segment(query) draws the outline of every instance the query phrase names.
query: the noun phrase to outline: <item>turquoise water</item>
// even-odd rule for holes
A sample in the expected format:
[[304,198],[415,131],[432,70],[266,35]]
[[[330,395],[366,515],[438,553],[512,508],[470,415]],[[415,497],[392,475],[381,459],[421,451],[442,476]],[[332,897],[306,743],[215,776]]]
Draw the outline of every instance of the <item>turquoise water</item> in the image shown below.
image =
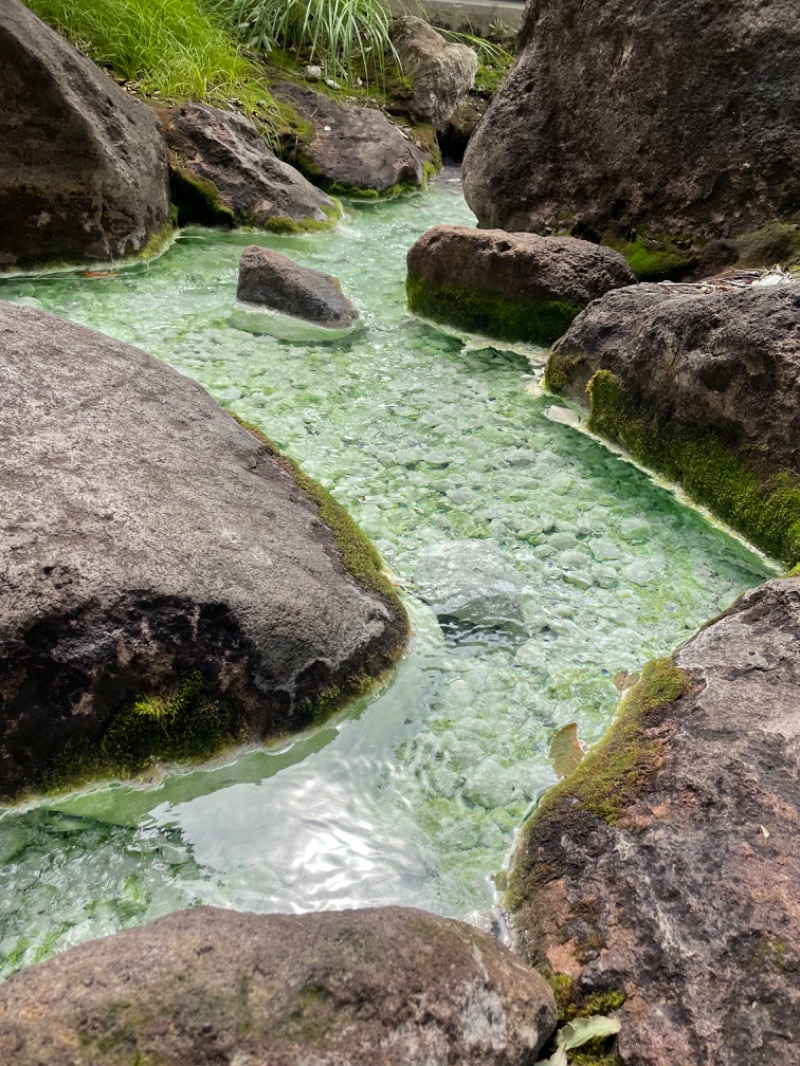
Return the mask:
[[[77,942],[198,902],[263,911],[298,911],[352,905],[407,904],[488,924],[493,914],[493,875],[504,865],[515,831],[538,794],[554,781],[548,743],[558,728],[575,721],[584,742],[595,742],[606,729],[618,698],[615,676],[673,648],[700,624],[770,572],[763,561],[599,443],[547,415],[555,400],[537,394],[532,367],[523,355],[465,344],[409,317],[404,308],[405,251],[435,222],[471,223],[455,173],[449,172],[423,197],[361,208],[333,234],[303,238],[188,231],[160,261],[102,279],[74,275],[0,282],[0,299],[23,299],[137,344],[203,384],[223,404],[257,425],[334,492],[377,545],[403,589],[416,628],[412,649],[383,693],[322,731],[278,750],[247,751],[191,772],[156,770],[146,783],[110,785],[71,800],[8,811],[0,821],[0,975]],[[306,348],[240,332],[229,326],[239,254],[248,243],[261,243],[339,276],[345,292],[362,308],[368,328],[348,343]]]

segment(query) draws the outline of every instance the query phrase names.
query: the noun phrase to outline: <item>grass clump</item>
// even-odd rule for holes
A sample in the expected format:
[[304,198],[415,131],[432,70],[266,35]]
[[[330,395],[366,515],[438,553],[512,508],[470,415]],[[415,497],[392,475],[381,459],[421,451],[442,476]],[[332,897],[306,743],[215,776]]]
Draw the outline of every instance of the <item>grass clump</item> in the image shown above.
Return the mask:
[[227,18],[248,48],[269,52],[278,49],[290,51],[321,67],[325,78],[355,82],[359,77],[368,83],[375,79],[383,85],[387,56],[397,64],[397,56],[389,35],[392,12],[379,0],[215,0],[214,10]]
[[219,19],[202,7],[199,0],[26,0],[31,10],[97,63],[108,68],[145,96],[158,95],[165,99],[206,101],[226,104],[236,99],[246,110],[270,124],[274,119],[275,110],[266,81],[258,67],[244,56]]

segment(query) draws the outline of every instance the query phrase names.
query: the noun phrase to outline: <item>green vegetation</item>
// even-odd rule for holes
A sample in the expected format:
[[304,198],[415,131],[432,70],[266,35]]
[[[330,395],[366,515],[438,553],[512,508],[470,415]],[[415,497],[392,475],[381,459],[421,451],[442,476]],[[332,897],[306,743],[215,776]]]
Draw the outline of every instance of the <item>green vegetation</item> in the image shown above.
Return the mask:
[[582,308],[578,305],[563,300],[551,299],[514,298],[506,295],[432,284],[409,272],[407,283],[408,306],[411,310],[436,321],[477,332],[497,339],[528,341],[536,344],[549,345],[563,335]]
[[[657,414],[639,407],[626,396],[618,378],[608,370],[598,370],[588,385],[591,404],[588,426],[591,430],[622,445],[637,459],[682,486],[692,498],[709,507],[719,516],[769,555],[781,560],[790,567],[800,561],[800,479],[787,473],[767,471],[763,457],[738,447],[713,430],[695,425],[660,419]],[[558,356],[552,355],[548,365],[547,380],[551,387],[558,388],[569,373],[569,368],[560,366]]]
[[389,36],[391,13],[379,0],[214,0],[214,10],[228,19],[248,48],[269,52],[276,48],[292,51],[306,61],[320,66],[325,77],[355,83],[359,77],[368,83],[375,80],[383,84],[387,54],[396,64],[397,56]]
[[158,95],[165,100],[193,100],[223,103],[236,100],[269,128],[275,124],[275,110],[266,81],[260,69],[243,55],[220,21],[203,8],[199,0],[27,0],[29,7],[96,62],[130,83],[132,88],[146,96]]
[[621,1008],[626,999],[624,992],[614,989],[585,994],[581,991],[576,981],[565,974],[553,973],[546,977],[555,998],[559,1014],[559,1025],[563,1025],[579,1017],[587,1017],[606,1014]]
[[666,238],[642,236],[628,242],[609,239],[608,244],[626,258],[638,281],[679,280],[687,275],[696,263],[697,257],[695,250],[681,246]]
[[490,39],[437,26],[437,32],[449,40],[466,45],[474,50],[478,56],[479,64],[475,82],[475,90],[485,96],[491,96],[500,86],[514,61],[514,55],[500,44]]

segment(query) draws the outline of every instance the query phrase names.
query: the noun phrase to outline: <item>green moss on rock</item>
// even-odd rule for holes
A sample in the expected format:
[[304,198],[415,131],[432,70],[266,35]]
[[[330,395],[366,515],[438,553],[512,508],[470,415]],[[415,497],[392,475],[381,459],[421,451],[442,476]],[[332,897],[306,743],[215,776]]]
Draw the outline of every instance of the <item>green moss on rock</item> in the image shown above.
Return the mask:
[[[692,424],[659,419],[658,414],[636,405],[626,394],[618,377],[608,370],[597,370],[588,386],[591,406],[588,425],[591,430],[623,446],[638,460],[682,486],[692,498],[706,506],[768,554],[793,567],[800,559],[800,479],[790,473],[770,471],[761,455],[754,450],[747,450],[724,438],[715,430]],[[547,380],[553,388],[569,376],[569,369],[555,353],[548,364]]]
[[525,341],[548,346],[563,335],[582,308],[579,304],[548,298],[514,298],[507,295],[433,284],[409,272],[407,280],[407,295],[409,309],[432,320],[504,340]]
[[641,236],[629,241],[609,240],[608,244],[625,257],[639,282],[666,280],[678,280],[686,276],[691,271],[697,260],[696,252],[690,247],[683,247],[668,238],[652,236]]

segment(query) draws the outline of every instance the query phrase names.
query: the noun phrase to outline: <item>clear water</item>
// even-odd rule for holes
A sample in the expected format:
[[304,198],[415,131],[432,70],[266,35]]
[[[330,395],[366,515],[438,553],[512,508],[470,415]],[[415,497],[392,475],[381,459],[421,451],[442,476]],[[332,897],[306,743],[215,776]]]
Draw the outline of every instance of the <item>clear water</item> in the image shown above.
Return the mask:
[[[614,676],[674,647],[702,622],[770,572],[764,562],[596,441],[546,416],[553,399],[531,394],[532,366],[519,354],[473,348],[409,317],[404,308],[405,252],[435,222],[472,222],[452,172],[425,197],[362,208],[334,234],[304,238],[189,232],[157,263],[95,280],[78,275],[4,281],[0,298],[26,300],[139,345],[202,383],[220,402],[256,424],[335,493],[377,545],[404,588],[415,625],[413,648],[386,689],[368,705],[355,706],[342,721],[280,750],[247,751],[208,767],[164,773],[145,784],[108,786],[67,801],[8,811],[0,821],[0,975],[67,946],[199,901],[258,911],[292,911],[398,902],[482,922],[493,912],[493,875],[502,867],[515,831],[538,794],[555,779],[547,755],[555,730],[574,720],[587,743],[602,736],[617,700]],[[254,240],[339,276],[345,290],[363,309],[368,329],[350,343],[304,348],[229,328],[239,253]],[[482,540],[505,552],[520,581],[516,621],[497,624],[490,604],[473,603],[468,619],[439,618],[415,596],[415,574],[426,551],[464,540]]]

